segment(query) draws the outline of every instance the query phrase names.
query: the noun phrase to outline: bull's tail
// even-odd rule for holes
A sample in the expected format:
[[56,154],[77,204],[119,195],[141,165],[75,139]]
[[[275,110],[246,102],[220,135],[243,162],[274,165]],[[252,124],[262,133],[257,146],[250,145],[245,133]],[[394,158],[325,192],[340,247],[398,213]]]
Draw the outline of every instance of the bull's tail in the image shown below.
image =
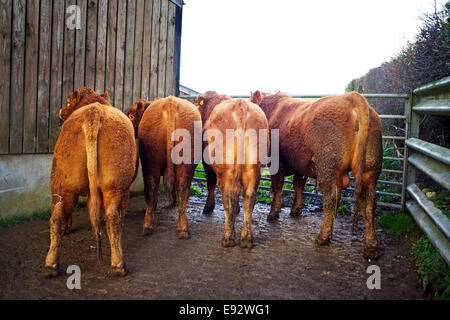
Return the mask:
[[167,116],[166,127],[167,131],[166,148],[166,165],[164,175],[164,184],[166,188],[168,194],[169,200],[169,206],[174,208],[176,199],[176,193],[174,185],[176,180],[175,173],[175,166],[171,156],[174,144],[172,140],[172,136],[174,131],[176,127],[177,113],[177,105],[174,98],[169,97],[166,106],[165,111]]
[[358,93],[353,93],[353,101],[354,101],[357,113],[357,118],[356,131],[357,129],[356,147],[352,161],[351,169],[355,179],[355,189],[354,194],[356,207],[354,211],[352,231],[355,229],[361,210],[365,210],[360,205],[363,186],[363,176],[365,169],[369,127],[369,117],[370,107],[366,99]]
[[102,260],[101,237],[101,223],[100,216],[101,198],[98,187],[98,152],[97,154],[98,136],[102,121],[102,110],[96,107],[94,107],[87,110],[83,125],[83,129],[85,137],[85,142],[87,158],[87,167],[89,183],[89,195],[88,204],[91,223],[96,237],[97,247],[97,255],[100,262]]
[[245,135],[247,128],[248,106],[246,101],[242,99],[238,99],[234,105],[233,113],[235,121],[237,131],[239,136],[237,139],[238,142],[234,144],[234,155],[233,176],[235,180],[233,185],[241,185],[242,181],[242,169],[243,165],[238,163],[238,158],[243,156],[244,163],[246,158],[246,153],[249,150],[246,150]]

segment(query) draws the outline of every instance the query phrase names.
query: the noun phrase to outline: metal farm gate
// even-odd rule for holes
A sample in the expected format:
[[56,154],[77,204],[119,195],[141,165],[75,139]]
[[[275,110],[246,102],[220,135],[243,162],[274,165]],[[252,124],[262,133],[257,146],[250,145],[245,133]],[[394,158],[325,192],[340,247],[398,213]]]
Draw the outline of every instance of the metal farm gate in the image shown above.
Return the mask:
[[142,98],[149,99],[178,93],[182,6],[182,0],[0,0],[0,154],[52,153],[60,129],[58,114],[60,108],[73,90],[86,85],[99,92],[108,91],[110,100],[114,106],[125,111],[135,99]]
[[[402,209],[404,205],[406,193],[402,182],[406,180],[407,168],[408,164],[405,152],[405,147],[404,143],[407,138],[409,127],[408,119],[406,115],[410,107],[410,95],[406,94],[362,94],[370,101],[372,99],[401,99],[404,105],[404,109],[401,114],[397,115],[388,114],[380,115],[384,128],[388,122],[395,123],[396,127],[401,126],[399,131],[404,132],[404,135],[388,135],[389,130],[384,130],[383,141],[383,148],[384,152],[382,173],[377,183],[378,206],[396,209]],[[316,190],[314,182],[308,179],[303,196],[321,197],[321,193]],[[264,181],[271,181],[270,177],[262,175],[259,189],[266,190],[272,190]],[[296,98],[314,99],[325,97],[330,95],[291,95]],[[292,186],[292,179],[288,177],[285,181],[286,188],[282,191],[289,193],[294,193]],[[340,198],[345,202],[353,202],[354,198],[346,196]],[[232,98],[249,98],[249,96],[232,96]],[[183,96],[183,98],[191,99],[196,98],[193,96]],[[207,181],[203,178],[193,178],[200,181]],[[204,172],[200,168],[196,172]],[[350,174],[350,178],[353,182],[353,178]],[[352,185],[348,186],[351,190]]]

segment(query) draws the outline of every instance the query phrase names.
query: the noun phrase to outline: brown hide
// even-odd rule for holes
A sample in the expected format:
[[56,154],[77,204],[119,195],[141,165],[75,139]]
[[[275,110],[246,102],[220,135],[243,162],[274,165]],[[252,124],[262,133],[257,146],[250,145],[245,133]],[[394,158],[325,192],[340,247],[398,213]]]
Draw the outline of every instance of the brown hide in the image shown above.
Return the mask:
[[261,102],[263,98],[267,96],[267,94],[262,92],[258,90],[256,91],[251,93],[249,100],[249,101],[254,103],[258,105],[260,105]]
[[76,109],[66,118],[56,143],[54,151],[51,178],[52,204],[52,216],[50,220],[50,234],[51,244],[46,260],[46,276],[57,276],[60,243],[62,234],[70,230],[73,209],[80,195],[89,197],[87,203],[94,232],[96,236],[98,253],[101,260],[101,231],[100,210],[102,203],[105,210],[104,216],[106,223],[106,227],[111,247],[111,266],[113,275],[125,275],[126,269],[121,246],[121,238],[124,218],[126,211],[130,188],[135,176],[137,160],[137,150],[132,123],[120,110],[97,102]]
[[[137,136],[139,140],[139,153],[141,158],[145,188],[145,196],[147,205],[142,234],[147,235],[152,233],[154,226],[154,212],[156,208],[160,180],[160,176],[164,175],[164,182],[169,198],[170,206],[174,206],[176,201],[178,209],[177,233],[180,238],[189,238],[189,232],[186,214],[191,182],[197,165],[194,160],[194,121],[201,121],[201,115],[195,106],[186,100],[171,96],[166,98],[156,99],[151,102],[143,100],[138,100],[129,108],[128,116],[137,127]],[[186,129],[191,136],[191,162],[175,165],[171,158],[171,153],[176,142],[171,141],[172,134],[175,129]]]
[[302,194],[307,177],[316,178],[323,194],[324,220],[316,244],[327,244],[331,238],[334,220],[342,189],[348,186],[349,180],[348,171],[351,170],[355,178],[355,218],[360,213],[364,216],[366,228],[364,257],[371,258],[378,258],[378,247],[374,224],[374,217],[376,197],[375,190],[376,181],[381,171],[382,161],[381,130],[381,122],[376,112],[369,105],[365,98],[356,92],[343,95],[323,98],[316,101],[302,101],[280,93],[262,98],[260,106],[268,118],[270,129],[280,129],[280,171],[272,177],[273,201],[269,220],[276,219],[281,211],[281,193],[284,177],[295,173],[294,186],[296,193],[291,215],[300,215],[302,208]]
[[60,119],[63,120],[67,119],[71,113],[80,108],[87,105],[97,102],[104,105],[111,106],[111,105],[107,99],[108,92],[104,92],[103,94],[99,95],[92,89],[88,87],[81,87],[69,95],[66,101],[66,105],[65,105],[60,109],[59,114]]
[[[252,248],[251,217],[256,198],[256,194],[260,178],[260,173],[262,165],[259,158],[258,149],[260,143],[258,135],[256,144],[250,145],[245,139],[244,146],[245,160],[244,164],[237,164],[237,141],[232,145],[233,150],[228,150],[226,140],[226,129],[241,129],[244,133],[248,129],[255,129],[257,136],[260,128],[268,130],[267,119],[256,104],[240,99],[233,99],[224,95],[219,95],[211,91],[197,97],[196,104],[201,110],[204,126],[203,131],[205,132],[209,129],[218,129],[223,135],[223,164],[214,163],[210,165],[204,163],[208,187],[208,199],[204,209],[204,213],[210,213],[214,210],[215,200],[214,191],[217,181],[222,197],[225,213],[225,228],[222,243],[223,247],[230,247],[235,245],[235,230],[234,226],[235,218],[239,211],[239,197],[242,189],[243,196],[244,223],[243,223],[240,241],[240,248]],[[231,151],[235,155],[230,164],[225,162],[226,157]],[[253,164],[249,161],[250,154],[257,155],[257,162]],[[205,149],[211,141],[206,141],[203,145]],[[269,144],[268,138],[265,143]]]

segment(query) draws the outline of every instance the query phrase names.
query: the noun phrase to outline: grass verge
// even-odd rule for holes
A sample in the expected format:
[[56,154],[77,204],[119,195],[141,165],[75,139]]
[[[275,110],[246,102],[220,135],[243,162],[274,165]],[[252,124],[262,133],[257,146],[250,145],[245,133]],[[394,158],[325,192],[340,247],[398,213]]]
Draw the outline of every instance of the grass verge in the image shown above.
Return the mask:
[[410,255],[415,261],[419,278],[419,282],[425,292],[430,292],[435,300],[450,300],[450,268],[443,259],[432,244],[420,230],[410,215],[406,213],[393,214],[389,212],[385,212],[384,214],[377,218],[377,223],[382,226],[388,228],[388,234],[398,236],[402,236],[409,239],[410,247]]
[[12,227],[22,223],[24,223],[38,219],[44,219],[44,218],[48,219],[50,216],[50,209],[46,210],[46,211],[29,214],[22,214],[0,219],[0,230],[7,227]]

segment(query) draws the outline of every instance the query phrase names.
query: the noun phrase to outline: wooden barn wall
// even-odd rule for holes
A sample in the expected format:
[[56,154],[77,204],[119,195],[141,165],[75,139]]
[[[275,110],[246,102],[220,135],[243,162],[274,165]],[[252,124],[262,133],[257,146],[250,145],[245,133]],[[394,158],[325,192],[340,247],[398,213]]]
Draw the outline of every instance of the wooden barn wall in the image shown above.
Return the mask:
[[[0,0],[0,154],[52,153],[60,128],[58,113],[68,95],[78,87],[89,86],[98,92],[109,91],[108,98],[113,105],[125,112],[135,99],[142,98],[148,99],[178,94],[178,85],[181,24],[181,12],[180,1],[155,0]],[[80,10],[80,29],[71,30],[66,23],[73,13],[67,8],[76,4]]]

